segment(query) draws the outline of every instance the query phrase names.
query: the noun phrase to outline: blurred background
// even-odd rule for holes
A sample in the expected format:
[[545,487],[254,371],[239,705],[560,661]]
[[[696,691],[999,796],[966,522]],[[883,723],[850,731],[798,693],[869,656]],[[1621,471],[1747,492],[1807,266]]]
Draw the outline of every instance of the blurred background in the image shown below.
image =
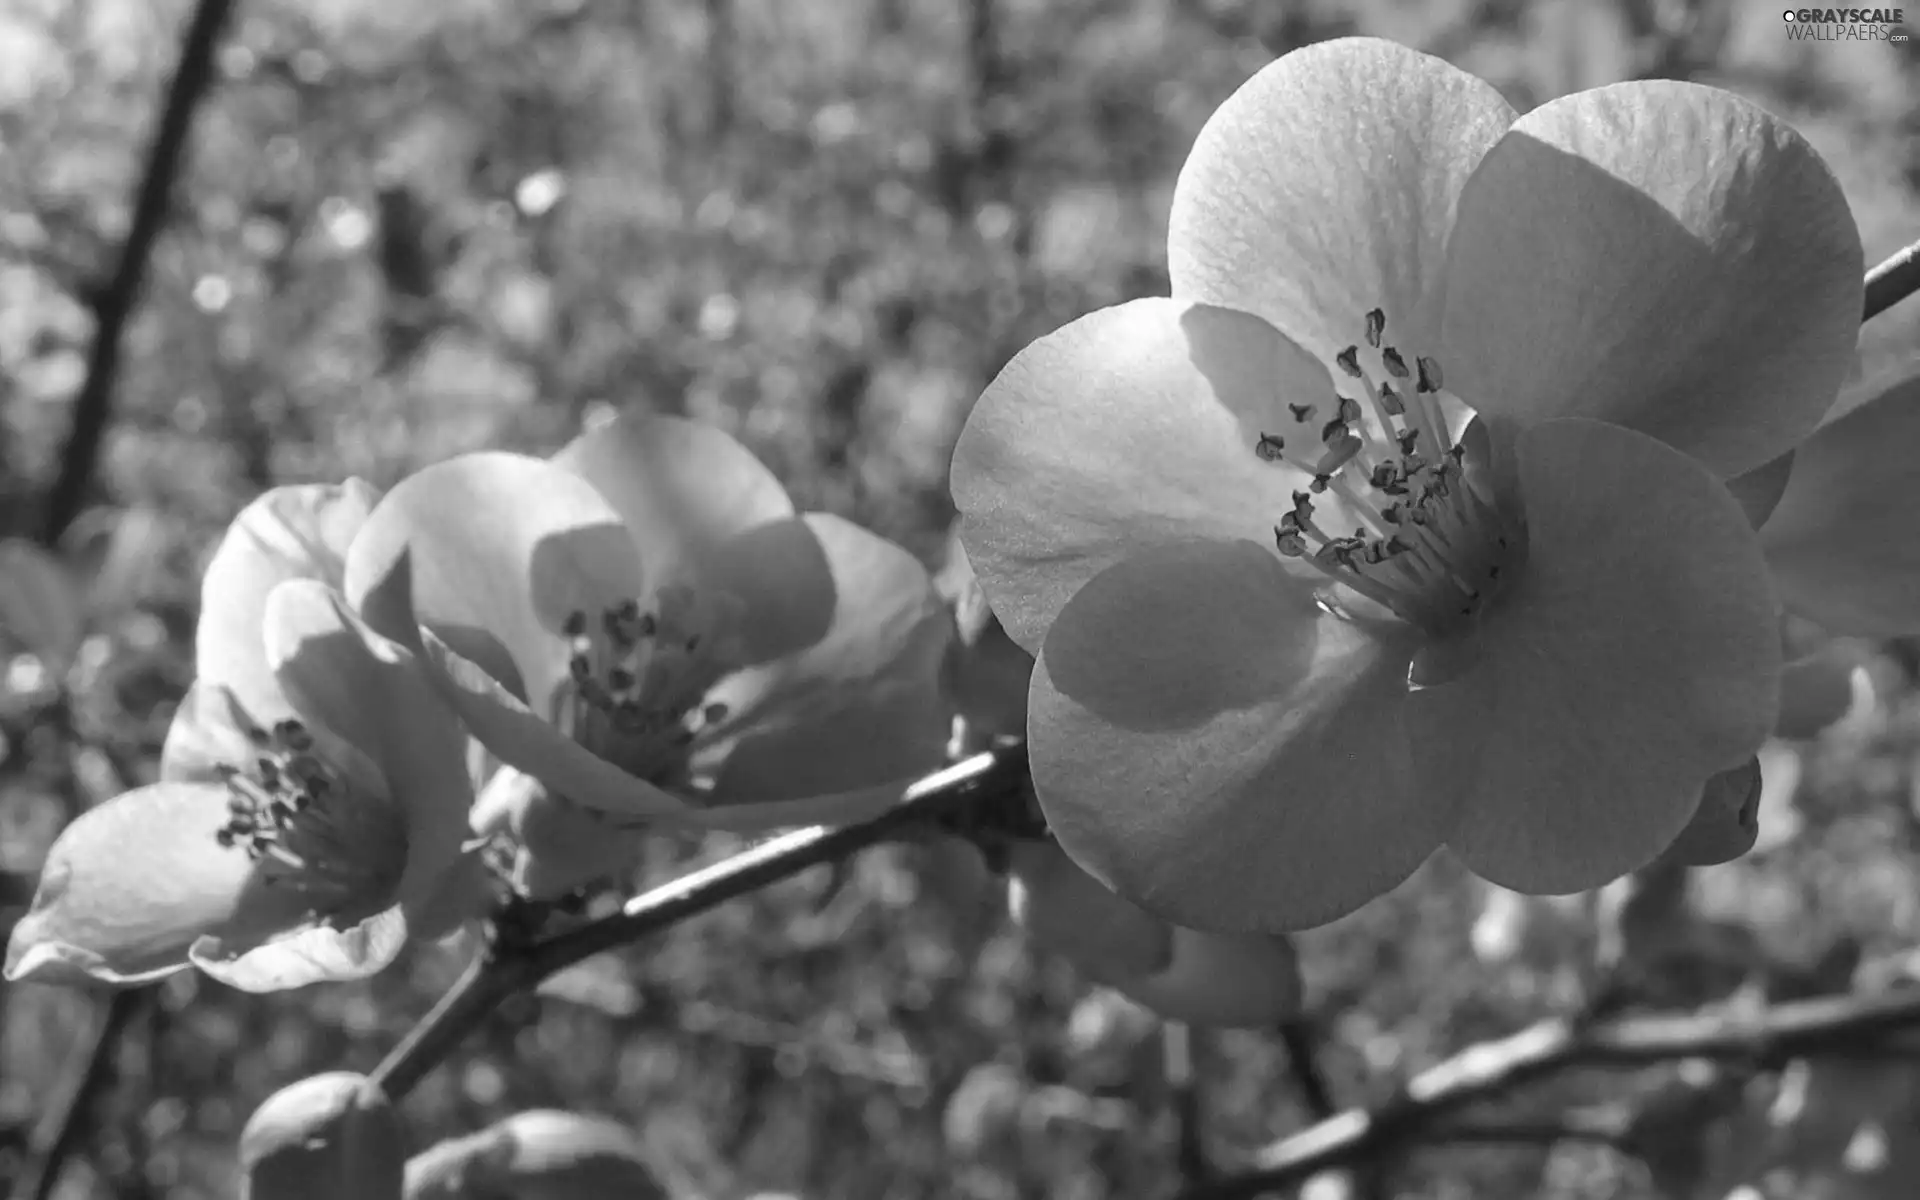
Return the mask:
[[[0,641],[0,906],[23,903],[44,848],[71,813],[149,777],[173,706],[189,682],[199,569],[227,519],[267,486],[358,475],[385,487],[422,463],[485,446],[550,451],[599,412],[628,407],[685,414],[727,427],[781,474],[801,506],[845,513],[937,561],[950,519],[945,463],[972,398],[1021,345],[1094,307],[1165,291],[1164,222],[1184,150],[1215,105],[1272,57],[1315,39],[1366,32],[1427,49],[1492,80],[1519,109],[1623,78],[1674,77],[1728,86],[1783,114],[1827,156],[1849,194],[1872,263],[1920,234],[1920,42],[1789,42],[1778,9],[1744,0],[1378,0],[1349,4],[1238,0],[492,0],[238,0],[125,344],[95,477],[57,543],[77,591],[50,651]],[[1175,1187],[1176,1120],[1152,1020],[1009,932],[997,888],[917,846],[868,852],[841,885],[819,871],[702,918],[512,1006],[407,1100],[420,1145],[535,1105],[614,1114],[638,1126],[686,1197],[1162,1197]],[[1380,1101],[1411,1070],[1579,1002],[1596,960],[1642,962],[1612,1003],[1682,1009],[1869,986],[1905,976],[1920,927],[1920,717],[1909,647],[1854,645],[1856,708],[1822,737],[1776,744],[1759,852],[1619,904],[1525,902],[1473,883],[1444,860],[1353,918],[1302,938],[1320,1064],[1340,1104]],[[109,279],[189,10],[177,0],[0,0],[0,535],[42,536]],[[1425,1148],[1314,1195],[1595,1197],[1920,1196],[1920,1073],[1891,1054],[1714,1091],[1683,1066],[1568,1077],[1526,1099],[1595,1116],[1587,1137],[1549,1144]],[[274,1088],[320,1069],[369,1069],[458,971],[460,953],[429,948],[370,984],[249,998],[185,974],[130,1016],[55,1195],[200,1199],[233,1195],[232,1142],[250,1110]],[[23,985],[0,991],[0,1186],[18,1185],[26,1148],[92,1018],[70,993]],[[1199,1038],[1201,1137],[1222,1164],[1311,1120],[1313,1104],[1272,1033]],[[1918,302],[1872,322],[1861,347],[1867,376],[1909,360],[1920,325]],[[643,874],[658,881],[733,845],[662,839]]]

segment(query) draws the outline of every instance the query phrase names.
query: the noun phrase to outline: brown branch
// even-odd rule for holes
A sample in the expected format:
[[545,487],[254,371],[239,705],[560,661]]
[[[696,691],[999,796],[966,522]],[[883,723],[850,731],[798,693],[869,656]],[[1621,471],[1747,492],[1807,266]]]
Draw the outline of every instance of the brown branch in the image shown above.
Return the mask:
[[975,756],[914,784],[897,805],[868,820],[844,826],[817,826],[782,835],[629,900],[620,912],[531,945],[497,941],[494,950],[479,958],[369,1077],[397,1102],[504,1000],[564,968],[599,953],[651,936],[724,902],[895,837],[910,826],[935,823],[995,805],[1025,806],[1029,786],[1024,746],[1013,746]]
[[1920,241],[1916,241],[1896,253],[1869,271],[1865,278],[1863,322],[1873,318],[1920,289]]
[[1474,1125],[1448,1127],[1439,1123],[1459,1108],[1561,1072],[1580,1067],[1632,1067],[1687,1058],[1731,1059],[1767,1069],[1794,1058],[1848,1051],[1883,1035],[1920,1025],[1920,987],[1876,997],[1840,996],[1782,1004],[1758,1015],[1706,1014],[1634,1016],[1585,1025],[1559,1020],[1543,1022],[1503,1039],[1477,1044],[1412,1078],[1396,1096],[1370,1109],[1351,1109],[1290,1136],[1256,1154],[1252,1170],[1184,1191],[1178,1200],[1248,1200],[1334,1167],[1375,1159],[1433,1136],[1449,1141],[1448,1128],[1474,1130]]
[[42,519],[41,540],[50,545],[56,543],[84,506],[110,419],[124,330],[138,304],[150,254],[170,212],[173,188],[196,111],[215,79],[218,40],[235,0],[199,0],[184,34],[181,53],[146,159],[127,234],[113,272],[95,306],[96,324],[85,375],[74,401],[69,431]]

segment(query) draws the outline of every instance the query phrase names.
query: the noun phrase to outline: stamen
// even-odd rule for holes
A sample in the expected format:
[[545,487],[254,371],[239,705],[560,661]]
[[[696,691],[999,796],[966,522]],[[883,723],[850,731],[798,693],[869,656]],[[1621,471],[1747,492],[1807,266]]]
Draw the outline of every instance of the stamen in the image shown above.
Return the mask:
[[[1285,464],[1310,476],[1305,490],[1293,492],[1294,506],[1274,528],[1276,549],[1420,626],[1443,630],[1472,615],[1498,585],[1502,566],[1512,547],[1498,507],[1463,471],[1464,449],[1450,442],[1440,398],[1440,364],[1427,356],[1415,356],[1416,372],[1398,348],[1383,343],[1388,314],[1377,308],[1363,314],[1364,343],[1378,354],[1378,372],[1403,384],[1400,389],[1362,366],[1358,344],[1345,347],[1333,359],[1342,374],[1356,381],[1366,400],[1334,395],[1335,413],[1317,424],[1319,448],[1290,452],[1287,440],[1263,432],[1253,449],[1264,462]],[[1349,537],[1330,537],[1316,519],[1314,498],[1331,492],[1357,524]],[[1295,422],[1306,426],[1314,419],[1315,405],[1288,404]]]
[[[704,702],[707,689],[739,666],[738,603],[729,596],[701,596],[682,584],[657,590],[645,611],[634,599],[623,600],[600,614],[603,636],[573,638],[569,663],[570,691],[556,698],[556,723],[583,746],[632,774],[656,783],[686,784],[687,752],[700,732],[726,718],[726,706]],[[1284,453],[1285,440],[1263,433],[1255,451],[1266,461],[1278,461]],[[586,613],[571,614],[562,628],[591,626]]]

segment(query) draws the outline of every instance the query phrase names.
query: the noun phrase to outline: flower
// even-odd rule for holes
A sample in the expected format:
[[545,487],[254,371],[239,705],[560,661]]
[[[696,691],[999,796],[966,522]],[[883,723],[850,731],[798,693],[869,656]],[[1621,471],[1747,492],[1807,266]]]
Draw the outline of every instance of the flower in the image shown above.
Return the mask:
[[[348,591],[376,629],[420,647],[470,729],[501,762],[540,782],[555,800],[503,787],[518,802],[475,816],[481,826],[529,829],[548,846],[596,852],[545,872],[544,892],[605,872],[630,855],[645,824],[664,821],[697,828],[750,829],[860,817],[897,801],[908,781],[941,764],[951,719],[937,683],[952,625],[924,569],[907,551],[834,515],[796,512],[779,480],[729,435],[676,417],[624,416],[584,434],[548,461],[509,453],[475,453],[430,466],[397,485],[374,511],[348,557]],[[402,574],[412,578],[409,604],[387,594]]]
[[464,916],[475,894],[476,863],[462,853],[471,794],[464,767],[466,737],[406,650],[369,629],[338,595],[344,551],[377,497],[355,479],[342,486],[282,487],[264,494],[239,514],[208,565],[197,637],[197,679],[170,727],[158,783],[134,789],[76,818],[50,848],[32,908],[16,926],[7,952],[6,978],[134,984],[195,965],[233,987],[262,991],[372,974],[393,960],[408,936],[438,937]]
[[1066,957],[1087,974],[1168,1019],[1215,1027],[1265,1028],[1299,1012],[1302,988],[1297,952],[1285,936],[1210,933],[1167,924],[1111,892],[1080,868],[1052,842],[1033,842],[1014,847],[1008,905],[1014,920],[1043,948]]
[[1816,427],[1851,363],[1862,288],[1859,239],[1838,184],[1806,142],[1767,113],[1721,90],[1670,81],[1624,83],[1558,99],[1518,118],[1491,87],[1441,61],[1379,40],[1345,39],[1297,50],[1255,75],[1206,124],[1176,184],[1168,241],[1173,297],[1138,300],[1086,316],[1024,349],[986,390],[956,445],[952,483],[966,549],[1008,633],[1039,658],[1029,697],[1030,756],[1041,805],[1065,850],[1103,882],[1168,920],[1201,928],[1274,931],[1321,925],[1395,886],[1443,843],[1488,880],[1526,893],[1583,891],[1651,861],[1690,821],[1709,777],[1745,765],[1774,722],[1780,662],[1773,581],[1747,514],[1723,482],[1777,460]]

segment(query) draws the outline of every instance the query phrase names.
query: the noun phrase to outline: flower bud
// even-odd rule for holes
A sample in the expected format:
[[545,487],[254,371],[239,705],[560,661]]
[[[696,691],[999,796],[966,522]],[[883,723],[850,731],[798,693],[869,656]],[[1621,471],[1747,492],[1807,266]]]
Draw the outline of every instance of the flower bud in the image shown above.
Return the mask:
[[411,1159],[405,1167],[405,1200],[667,1200],[667,1194],[648,1164],[648,1153],[635,1133],[614,1120],[558,1110],[529,1110],[505,1119],[471,1136],[441,1142]]
[[401,1120],[385,1095],[356,1073],[336,1072],[309,1077],[280,1090],[257,1109],[241,1134],[239,1156],[243,1177],[241,1200],[400,1200],[405,1160]]
[[1744,765],[1711,777],[1706,785],[1694,817],[1656,862],[1692,866],[1705,866],[1728,862],[1750,851],[1759,833],[1758,812],[1763,782],[1757,757]]

